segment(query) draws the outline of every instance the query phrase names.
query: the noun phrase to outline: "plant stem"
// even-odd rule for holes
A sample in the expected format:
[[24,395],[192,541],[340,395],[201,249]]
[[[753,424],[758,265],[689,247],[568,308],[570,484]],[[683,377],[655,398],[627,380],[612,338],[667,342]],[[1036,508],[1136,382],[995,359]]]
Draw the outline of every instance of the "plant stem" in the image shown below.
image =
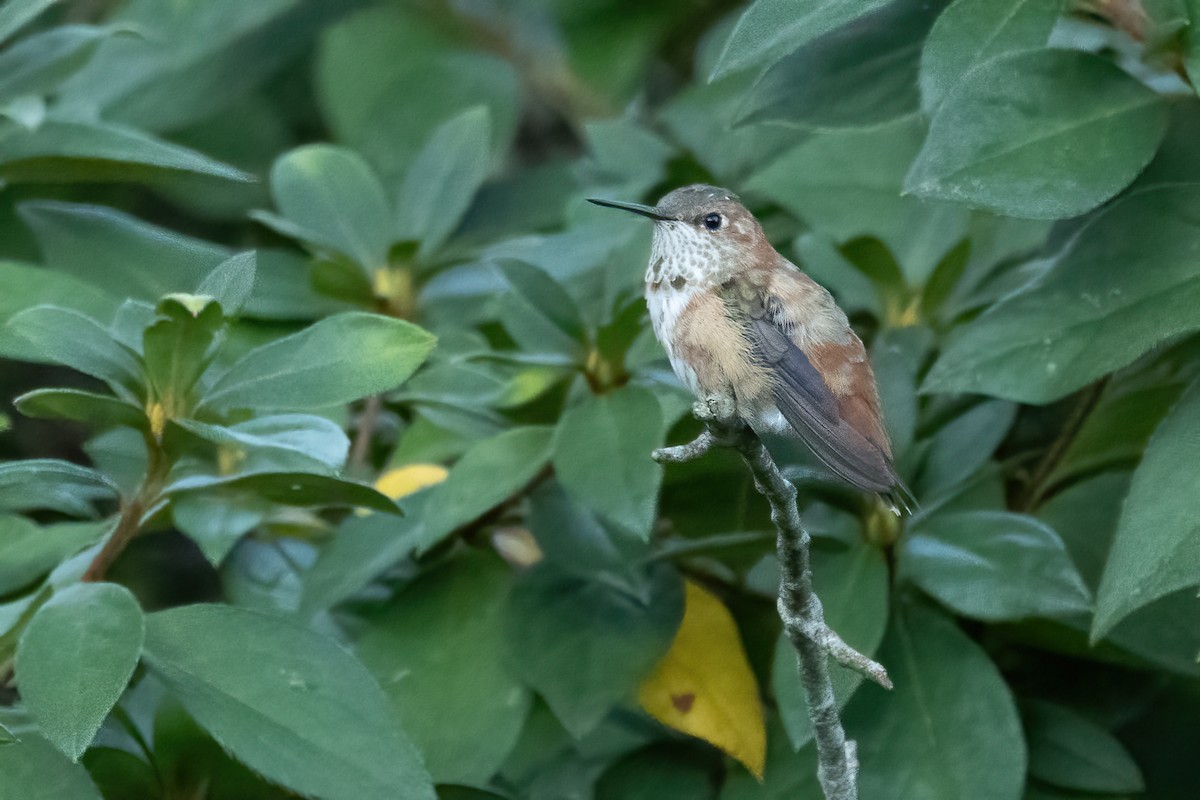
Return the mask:
[[805,692],[818,752],[818,777],[827,800],[856,800],[858,766],[855,743],[846,739],[833,692],[827,657],[832,656],[836,661],[889,689],[893,687],[884,667],[850,647],[825,623],[821,601],[813,588],[810,555],[810,536],[802,525],[796,501],[796,488],[782,476],[757,434],[739,422],[719,421],[699,403],[694,412],[708,427],[689,444],[654,451],[653,458],[661,463],[679,463],[700,457],[716,446],[732,447],[739,452],[754,477],[757,490],[768,500],[777,532],[777,551],[781,568],[781,581],[777,605],[786,633],[797,654],[798,668]]
[[358,419],[357,429],[348,459],[348,464],[351,469],[359,469],[367,466],[370,453],[370,448],[376,426],[383,407],[383,395],[377,394],[367,398]]
[[157,438],[147,432],[146,441],[148,462],[146,474],[140,486],[131,499],[123,502],[115,528],[80,578],[84,582],[104,581],[108,570],[128,545],[141,531],[143,519],[148,510],[155,508],[161,491],[166,481],[169,462]]

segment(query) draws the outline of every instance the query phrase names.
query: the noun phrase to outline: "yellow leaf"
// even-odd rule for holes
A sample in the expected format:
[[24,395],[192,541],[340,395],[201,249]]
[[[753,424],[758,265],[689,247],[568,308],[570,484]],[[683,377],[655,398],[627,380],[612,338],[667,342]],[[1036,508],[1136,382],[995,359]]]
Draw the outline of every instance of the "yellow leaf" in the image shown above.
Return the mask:
[[687,581],[684,619],[669,651],[639,688],[639,701],[646,711],[667,726],[707,741],[739,761],[761,780],[765,761],[766,733],[758,686],[745,654],[733,617],[718,598],[694,582]]
[[381,475],[375,483],[375,488],[392,500],[396,500],[443,481],[447,476],[448,472],[446,468],[435,464],[413,464],[390,470]]

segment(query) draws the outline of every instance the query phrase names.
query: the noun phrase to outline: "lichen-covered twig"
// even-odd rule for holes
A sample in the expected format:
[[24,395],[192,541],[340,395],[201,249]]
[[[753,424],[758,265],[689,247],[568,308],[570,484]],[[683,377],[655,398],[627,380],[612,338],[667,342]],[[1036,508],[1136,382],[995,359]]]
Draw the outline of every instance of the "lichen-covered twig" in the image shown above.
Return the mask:
[[738,420],[720,417],[711,407],[697,403],[694,411],[707,427],[692,443],[655,450],[652,458],[661,463],[679,463],[697,458],[719,445],[737,450],[755,477],[756,488],[769,502],[777,532],[777,550],[782,572],[777,606],[787,635],[797,654],[799,672],[805,690],[818,753],[818,776],[827,800],[856,800],[858,762],[854,742],[846,739],[833,692],[827,656],[887,688],[893,687],[884,667],[850,647],[825,623],[822,604],[813,587],[810,563],[810,538],[801,521],[796,501],[796,488],[783,477],[758,436]]

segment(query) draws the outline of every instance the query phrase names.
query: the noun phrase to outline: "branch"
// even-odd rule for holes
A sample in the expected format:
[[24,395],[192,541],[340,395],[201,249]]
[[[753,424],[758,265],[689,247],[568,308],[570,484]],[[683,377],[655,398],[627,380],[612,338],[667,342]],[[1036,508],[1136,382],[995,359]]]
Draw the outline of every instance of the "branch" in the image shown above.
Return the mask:
[[803,527],[797,507],[795,487],[783,477],[756,433],[734,418],[719,418],[712,405],[696,404],[694,413],[707,427],[692,443],[656,450],[651,456],[660,463],[679,463],[700,457],[717,445],[737,450],[754,476],[756,488],[769,502],[777,532],[777,550],[781,568],[781,581],[777,606],[787,635],[797,654],[798,664],[816,740],[819,761],[818,776],[827,800],[855,800],[857,796],[857,756],[854,741],[847,741],[834,697],[827,657],[891,690],[892,684],[884,667],[850,647],[825,623],[822,604],[813,587],[810,560],[810,536]]

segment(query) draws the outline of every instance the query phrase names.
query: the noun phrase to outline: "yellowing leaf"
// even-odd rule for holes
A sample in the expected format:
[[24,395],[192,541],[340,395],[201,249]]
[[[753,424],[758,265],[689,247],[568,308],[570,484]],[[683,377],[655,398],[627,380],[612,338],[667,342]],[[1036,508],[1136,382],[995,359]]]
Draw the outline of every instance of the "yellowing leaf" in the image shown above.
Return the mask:
[[448,474],[448,470],[440,465],[432,464],[413,464],[390,470],[381,475],[375,483],[375,488],[394,501],[420,490],[444,481]]
[[684,619],[669,651],[639,689],[639,701],[646,711],[667,726],[707,741],[739,761],[761,780],[765,761],[766,733],[757,682],[749,665],[732,616],[718,598],[694,582],[687,581]]

